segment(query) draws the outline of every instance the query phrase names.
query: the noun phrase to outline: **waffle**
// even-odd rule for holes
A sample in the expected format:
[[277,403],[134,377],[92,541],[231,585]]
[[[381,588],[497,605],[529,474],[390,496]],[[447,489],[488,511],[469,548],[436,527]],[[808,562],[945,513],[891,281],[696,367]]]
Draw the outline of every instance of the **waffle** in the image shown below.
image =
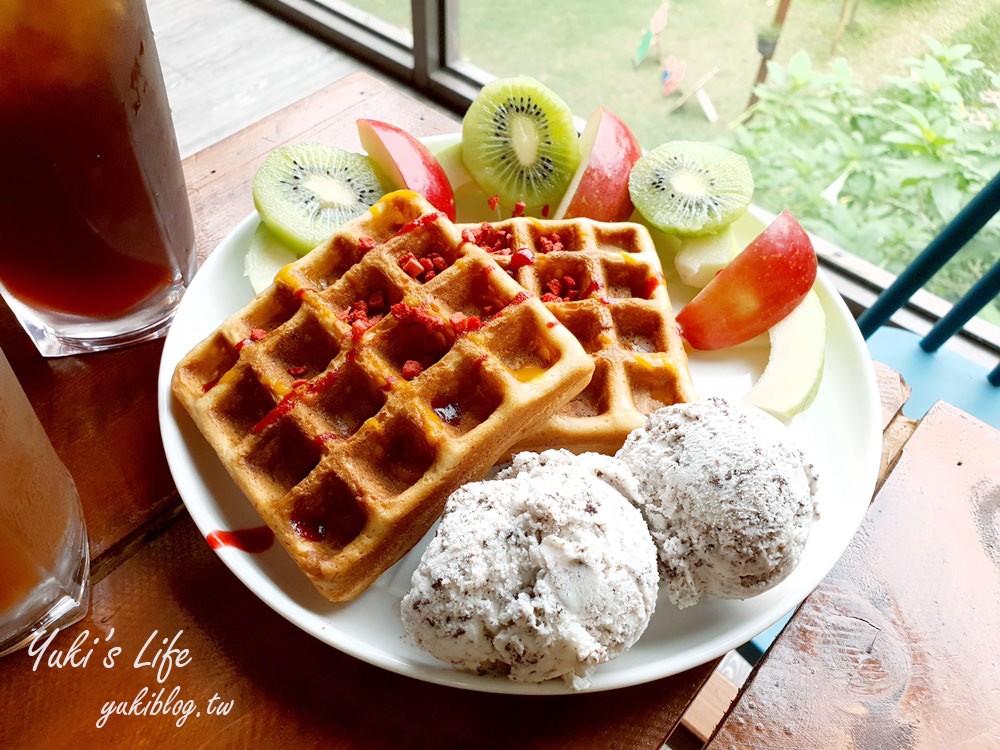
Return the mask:
[[280,271],[273,284],[184,357],[174,372],[172,389],[244,493],[315,587],[331,601],[354,599],[421,538],[441,512],[446,497],[462,483],[481,477],[520,437],[534,429],[585,386],[594,366],[582,347],[539,300],[530,296],[481,249],[463,241],[455,226],[414,193],[400,191],[387,196],[325,244]]
[[613,454],[622,445],[629,432],[644,423],[646,415],[663,406],[696,398],[688,367],[687,356],[675,322],[659,259],[647,228],[635,223],[603,223],[585,219],[547,220],[519,217],[498,222],[460,226],[465,238],[482,246],[529,292],[539,297],[593,358],[596,370],[588,386],[538,430],[516,444],[514,450],[539,450],[560,446],[576,452],[591,451]]

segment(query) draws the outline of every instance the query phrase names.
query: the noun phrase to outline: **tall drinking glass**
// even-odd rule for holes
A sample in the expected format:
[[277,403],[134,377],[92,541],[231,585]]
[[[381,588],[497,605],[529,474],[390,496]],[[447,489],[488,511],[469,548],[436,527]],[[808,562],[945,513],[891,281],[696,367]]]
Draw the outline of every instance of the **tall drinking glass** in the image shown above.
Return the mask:
[[5,174],[0,183],[0,292],[44,356],[56,356],[102,350],[162,336],[196,267],[192,219],[161,70],[143,0],[0,0],[0,160]]
[[89,547],[77,490],[69,473],[57,455],[5,356],[0,349],[0,656],[24,646],[38,633],[75,622],[85,614],[89,601]]

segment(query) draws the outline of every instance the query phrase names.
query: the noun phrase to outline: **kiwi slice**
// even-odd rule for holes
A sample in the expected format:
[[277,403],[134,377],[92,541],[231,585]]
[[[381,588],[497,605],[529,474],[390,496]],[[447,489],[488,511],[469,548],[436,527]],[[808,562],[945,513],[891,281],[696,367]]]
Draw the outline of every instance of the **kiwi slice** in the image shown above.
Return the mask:
[[635,207],[646,221],[664,232],[690,236],[717,232],[741,216],[749,205],[753,190],[753,181],[749,166],[744,157],[713,143],[674,141],[660,145],[639,159],[630,173],[629,192]]
[[253,200],[261,219],[280,241],[284,242],[301,255],[325,241],[344,222],[363,213],[382,196],[384,191],[369,157],[318,143],[299,143],[276,148],[268,156],[255,175],[252,186]]
[[469,172],[487,195],[498,195],[503,204],[509,206],[521,201],[530,207],[556,206],[567,188],[580,161],[580,148],[571,110],[561,98],[534,78],[520,76],[496,80],[484,86],[465,114],[462,127],[462,158]]

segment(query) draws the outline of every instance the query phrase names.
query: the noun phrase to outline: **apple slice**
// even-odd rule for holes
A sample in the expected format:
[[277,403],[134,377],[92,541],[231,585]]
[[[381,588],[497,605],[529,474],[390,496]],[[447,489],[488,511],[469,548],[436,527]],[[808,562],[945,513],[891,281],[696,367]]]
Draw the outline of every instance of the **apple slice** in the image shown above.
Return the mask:
[[244,274],[249,280],[256,295],[271,285],[277,272],[286,265],[294,261],[300,256],[277,237],[262,221],[258,226],[251,240],[244,262]]
[[451,144],[434,153],[434,156],[442,168],[455,194],[469,185],[479,189],[473,177],[466,167],[462,158],[461,141]]
[[371,119],[358,119],[357,124],[361,143],[368,155],[391,183],[393,189],[410,189],[422,195],[435,207],[446,214],[450,220],[455,221],[455,205],[453,189],[443,168],[427,147],[407,132],[391,124]]
[[785,421],[808,407],[814,399],[821,383],[824,367],[826,343],[826,320],[821,301],[814,290],[808,293],[797,307],[769,330],[770,352],[766,367],[744,400],[748,403],[758,407]]
[[631,216],[633,209],[628,183],[631,169],[642,153],[639,142],[625,123],[614,114],[599,107],[589,118],[580,138],[581,162],[564,195],[553,215],[554,219],[584,217],[600,221],[625,221]]
[[674,258],[675,267],[683,283],[700,289],[707,285],[717,273],[734,259],[740,251],[732,225],[726,225],[718,233],[691,237],[683,237]]
[[788,210],[781,213],[700,291],[675,317],[683,336],[694,349],[711,350],[734,346],[762,334],[792,311],[813,287],[817,273],[817,258],[809,236]]

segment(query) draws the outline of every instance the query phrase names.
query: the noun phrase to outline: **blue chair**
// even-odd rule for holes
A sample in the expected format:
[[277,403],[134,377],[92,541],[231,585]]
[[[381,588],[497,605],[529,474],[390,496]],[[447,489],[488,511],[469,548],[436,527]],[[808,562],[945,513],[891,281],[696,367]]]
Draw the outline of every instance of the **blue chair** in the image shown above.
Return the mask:
[[984,367],[960,355],[940,347],[1000,293],[1000,247],[997,248],[997,260],[990,269],[922,338],[907,330],[887,325],[888,319],[982,228],[1000,209],[1000,174],[998,174],[959,213],[856,321],[874,358],[896,369],[913,389],[904,411],[908,417],[920,419],[935,401],[943,400],[1000,429],[1000,363],[987,373]]
[[[986,274],[922,338],[908,330],[888,325],[890,317],[981,229],[1000,208],[1000,174],[998,174],[942,231],[856,321],[873,357],[900,372],[913,391],[904,409],[905,415],[919,420],[937,400],[943,400],[1000,429],[1000,363],[988,375],[985,368],[960,355],[940,347],[1000,292],[1000,247],[997,248],[997,260]],[[752,665],[759,660],[787,624],[793,613],[789,613],[774,625],[736,650]]]

